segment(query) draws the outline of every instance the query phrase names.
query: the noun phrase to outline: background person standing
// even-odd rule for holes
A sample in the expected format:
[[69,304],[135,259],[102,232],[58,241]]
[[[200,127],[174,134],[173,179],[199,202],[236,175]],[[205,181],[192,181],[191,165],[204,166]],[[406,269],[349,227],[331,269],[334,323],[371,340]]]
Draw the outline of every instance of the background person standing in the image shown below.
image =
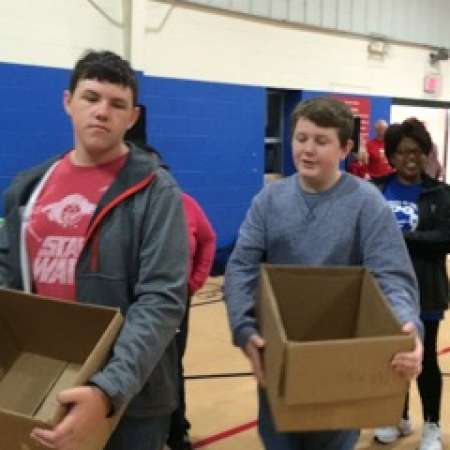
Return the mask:
[[[421,316],[424,326],[424,348],[423,369],[417,380],[422,407],[424,424],[419,450],[439,450],[443,449],[440,425],[440,407],[442,392],[442,377],[437,358],[437,340],[440,323],[448,306],[448,283],[446,269],[446,256],[450,251],[450,191],[449,186],[428,176],[425,171],[428,156],[432,150],[431,138],[423,123],[416,119],[407,119],[403,123],[390,125],[385,134],[386,155],[397,173],[374,180],[388,202],[407,245],[419,284]],[[387,444],[413,432],[409,417],[409,402],[407,398],[402,420],[395,426],[379,428],[375,430],[376,441]]]
[[389,163],[385,155],[384,144],[384,135],[388,125],[386,121],[382,119],[380,119],[375,122],[374,128],[375,132],[375,138],[371,139],[367,142],[367,170],[368,174],[371,179],[387,175],[393,173],[393,169]]
[[178,356],[178,397],[179,403],[177,408],[172,414],[169,435],[167,443],[172,450],[191,450],[192,446],[189,436],[190,424],[186,417],[186,404],[183,359],[187,344],[191,298],[203,285],[209,276],[213,262],[216,248],[216,235],[204,211],[195,199],[184,192],[182,197],[187,225],[189,246],[189,272],[187,305],[185,314],[176,337]]

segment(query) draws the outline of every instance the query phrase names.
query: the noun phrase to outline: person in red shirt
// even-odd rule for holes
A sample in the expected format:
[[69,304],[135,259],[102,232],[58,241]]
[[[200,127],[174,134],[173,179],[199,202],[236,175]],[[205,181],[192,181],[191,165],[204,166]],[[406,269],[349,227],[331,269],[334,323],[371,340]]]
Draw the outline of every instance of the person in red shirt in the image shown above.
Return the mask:
[[191,297],[202,287],[209,275],[213,263],[216,247],[216,235],[206,215],[196,200],[186,193],[182,193],[182,197],[188,231],[189,258],[188,300],[185,314],[176,337],[179,363],[179,402],[178,407],[171,416],[171,425],[167,443],[172,450],[192,450],[188,432],[190,425],[185,416],[186,411],[184,377],[183,358],[187,344],[189,312]]
[[395,171],[390,165],[385,155],[384,146],[384,134],[388,126],[387,121],[380,119],[375,122],[374,129],[376,133],[375,138],[368,141],[367,144],[367,170],[370,178],[376,178],[391,174]]
[[353,158],[349,165],[348,170],[351,174],[363,179],[368,179],[369,177],[367,166],[366,162],[365,162],[367,154],[366,151],[361,151],[355,156]]

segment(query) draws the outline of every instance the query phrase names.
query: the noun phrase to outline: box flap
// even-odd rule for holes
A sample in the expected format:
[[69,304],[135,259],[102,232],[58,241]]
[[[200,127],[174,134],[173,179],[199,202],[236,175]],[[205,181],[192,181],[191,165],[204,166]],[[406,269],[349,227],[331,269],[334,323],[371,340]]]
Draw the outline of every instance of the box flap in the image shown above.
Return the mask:
[[379,287],[374,277],[366,270],[363,278],[361,290],[361,300],[354,335],[358,337],[369,337],[395,335],[401,335],[401,324],[397,319],[390,304]]
[[[102,368],[110,355],[112,345],[116,339],[123,322],[123,316],[117,311],[116,311],[108,326],[96,344],[88,358],[85,361],[75,375],[74,380],[74,385],[83,385],[90,379],[92,375]],[[59,407],[53,416],[52,423],[57,423],[65,413],[65,409],[63,407]]]
[[266,342],[264,350],[264,361],[270,361],[270,368],[266,367],[265,373],[267,390],[274,396],[279,396],[280,385],[284,380],[284,364],[285,348],[287,341],[280,315],[278,309],[268,277],[267,273],[262,266],[260,280],[260,300],[258,303],[258,314],[259,318],[260,332]]
[[[383,426],[390,426],[394,424],[398,424],[402,416],[406,394],[406,390],[397,396],[364,399],[346,402],[321,403],[302,405],[286,405],[281,402],[271,402],[271,408],[276,428],[278,432],[294,432],[372,428]],[[381,446],[371,446],[372,449],[377,449]]]
[[124,319],[118,311],[110,321],[110,322],[107,328],[106,328],[93,349],[91,353],[78,372],[76,382],[79,384],[83,384],[96,372],[103,367],[110,355],[112,346],[121,328]]
[[0,319],[0,343],[1,347],[0,356],[0,381],[10,368],[20,353],[20,349],[18,344],[7,321]]
[[[13,328],[16,336],[20,341],[20,346],[24,351],[81,364],[88,356],[114,317],[119,314],[118,309],[58,300],[29,294],[14,290],[0,289],[0,317],[6,319]],[[69,336],[76,336],[76,339],[70,339]],[[80,324],[82,324],[82,332],[80,332]]]
[[43,450],[43,446],[38,443],[34,440],[30,438],[30,434],[33,428],[38,427],[45,427],[46,424],[17,413],[12,413],[8,411],[4,411],[0,410],[0,450]]
[[[321,267],[317,268],[288,266],[265,265],[285,330],[289,341],[310,341],[347,338],[353,336],[359,305],[363,269],[358,267],[343,267],[335,268]],[[337,316],[340,320],[329,320]]]
[[33,415],[43,401],[45,397],[60,375],[67,364],[66,362],[38,355],[27,353],[22,353],[16,360],[7,373],[0,382],[0,408],[6,410],[17,412],[27,415]]
[[289,343],[286,355],[285,379],[284,390],[281,394],[286,405],[321,403],[328,403],[393,396],[405,391],[407,383],[404,378],[395,373],[390,366],[390,362],[394,354],[401,351],[411,351],[414,347],[414,339],[410,336],[397,336],[317,342],[304,344],[294,343]]

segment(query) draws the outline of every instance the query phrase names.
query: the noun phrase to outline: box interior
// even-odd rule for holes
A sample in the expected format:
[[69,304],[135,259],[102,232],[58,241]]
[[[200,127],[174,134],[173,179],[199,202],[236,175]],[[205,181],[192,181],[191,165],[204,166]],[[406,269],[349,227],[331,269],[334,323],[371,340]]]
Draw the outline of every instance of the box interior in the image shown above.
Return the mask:
[[289,341],[303,342],[383,336],[390,334],[398,334],[400,327],[390,313],[389,308],[386,302],[374,301],[376,296],[380,296],[379,289],[373,282],[367,272],[359,268],[343,268],[339,271],[325,268],[303,269],[273,266],[267,268],[267,272],[273,293],[276,298],[281,319]]
[[115,311],[111,310],[95,309],[34,296],[27,297],[13,291],[0,291],[0,340],[2,347],[0,354],[0,410],[6,410],[47,421],[53,417],[57,408],[56,396],[58,392],[75,385],[81,368],[114,317]]
[[400,325],[373,278],[366,269],[354,267],[324,268],[311,268],[265,265],[262,276],[261,326],[266,342],[265,357],[270,363],[267,376],[269,397],[279,399],[286,406],[324,404],[338,402],[365,401],[369,398],[379,398],[397,396],[406,389],[406,382],[388,367],[394,353],[413,349],[413,337],[402,335]]

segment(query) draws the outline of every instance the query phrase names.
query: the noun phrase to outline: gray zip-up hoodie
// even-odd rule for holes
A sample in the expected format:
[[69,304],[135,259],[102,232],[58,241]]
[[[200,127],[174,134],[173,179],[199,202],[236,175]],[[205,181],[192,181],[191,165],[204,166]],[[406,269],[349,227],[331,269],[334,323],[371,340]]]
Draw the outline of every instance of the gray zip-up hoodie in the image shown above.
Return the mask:
[[[107,393],[116,409],[129,404],[126,414],[136,416],[150,416],[168,414],[176,407],[176,385],[177,363],[174,336],[184,313],[187,291],[188,244],[184,213],[179,190],[172,177],[145,152],[132,145],[128,158],[115,180],[101,199],[91,220],[85,245],[77,262],[75,278],[77,301],[121,308],[125,321],[110,358],[101,372],[95,374],[91,381]],[[26,265],[26,248],[20,248],[22,220],[26,207],[43,178],[57,159],[18,175],[5,195],[6,210],[5,223],[0,232],[0,285],[25,291]]]
[[234,343],[243,348],[251,335],[257,332],[258,327],[255,315],[255,292],[261,262],[315,266],[358,265],[367,267],[375,277],[401,322],[413,321],[420,332],[422,327],[419,317],[417,282],[404,241],[388,205],[375,187],[348,174],[344,173],[336,184],[328,191],[318,194],[307,194],[300,189],[298,174],[266,186],[254,199],[240,230],[237,243],[228,263],[225,278],[225,294]]

